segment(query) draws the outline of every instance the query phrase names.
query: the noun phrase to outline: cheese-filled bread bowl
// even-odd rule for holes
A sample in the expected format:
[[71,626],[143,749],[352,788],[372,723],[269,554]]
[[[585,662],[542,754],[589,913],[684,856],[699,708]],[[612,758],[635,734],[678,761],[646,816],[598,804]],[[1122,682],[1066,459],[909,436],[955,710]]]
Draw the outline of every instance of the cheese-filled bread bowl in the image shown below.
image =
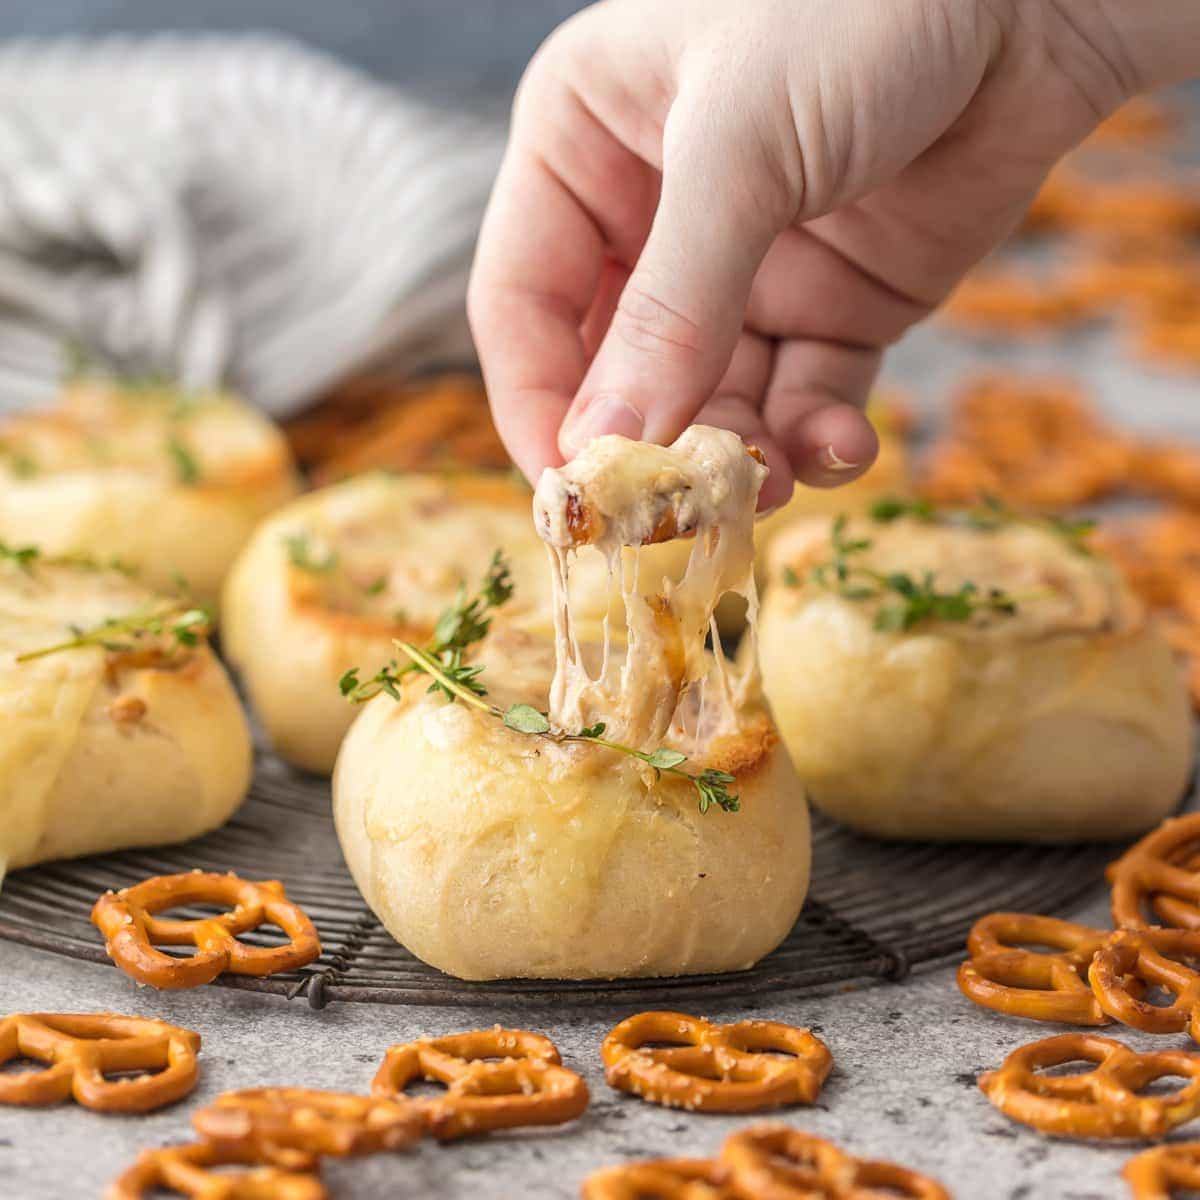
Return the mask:
[[165,387],[98,381],[69,384],[54,407],[18,413],[0,420],[0,537],[16,543],[34,533],[46,554],[84,553],[134,566],[149,586],[170,589],[182,576],[191,594],[207,604],[215,601],[225,572],[261,517],[296,493],[298,484],[286,442],[270,421],[233,397],[222,394],[187,394]]
[[762,623],[764,684],[775,718],[815,805],[860,831],[894,838],[1065,841],[1129,837],[1153,825],[1177,804],[1192,766],[1192,731],[1184,682],[1167,644],[1111,563],[1089,550],[1084,531],[1065,522],[1022,517],[992,505],[970,513],[938,514],[924,504],[881,503],[867,518],[813,522],[787,532],[774,546]]
[[[535,520],[553,555],[554,641],[499,621],[483,635],[399,650],[403,666],[374,679],[355,677],[357,693],[370,699],[343,744],[334,778],[335,821],[347,861],[366,900],[392,934],[423,960],[462,978],[606,978],[728,971],[748,967],[775,947],[794,924],[809,883],[809,827],[805,795],[761,702],[753,657],[741,671],[704,647],[717,599],[730,589],[754,595],[751,522],[764,470],[732,433],[697,427],[669,449],[603,437],[567,467],[544,475],[535,498]],[[575,564],[598,550],[620,577],[624,593],[620,636],[591,644],[574,625],[569,578]],[[690,561],[682,577],[650,595],[640,590],[638,546],[687,532]],[[477,598],[502,603],[509,581],[492,573]]]
[[39,862],[135,846],[183,841],[224,823],[242,800],[251,776],[251,745],[245,718],[226,673],[205,642],[206,613],[149,590],[125,574],[76,560],[60,561],[29,548],[4,547],[0,559],[0,865],[0,873]]
[[[294,764],[325,774],[331,771],[342,739],[356,712],[342,699],[338,680],[355,665],[369,675],[395,657],[394,638],[425,644],[461,588],[475,585],[497,549],[503,552],[515,583],[514,594],[502,618],[549,637],[553,627],[553,594],[545,548],[532,527],[530,489],[511,472],[461,472],[398,474],[370,472],[304,495],[263,521],[230,573],[221,604],[223,649],[239,672],[255,710],[278,752]],[[571,584],[580,624],[598,632],[610,607],[618,611],[621,599],[598,556],[578,571]],[[653,547],[644,574],[671,572],[687,555],[674,544]]]

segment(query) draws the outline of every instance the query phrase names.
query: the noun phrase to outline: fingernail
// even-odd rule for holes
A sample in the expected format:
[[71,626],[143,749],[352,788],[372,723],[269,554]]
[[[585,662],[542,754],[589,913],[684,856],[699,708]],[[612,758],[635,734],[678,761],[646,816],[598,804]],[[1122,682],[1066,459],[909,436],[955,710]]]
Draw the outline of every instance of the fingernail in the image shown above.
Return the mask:
[[823,447],[817,453],[817,461],[822,468],[832,471],[847,471],[857,469],[861,464],[845,460],[839,457],[831,444]]
[[644,418],[618,394],[602,393],[592,397],[580,409],[570,412],[560,431],[559,444],[564,454],[575,455],[593,438],[606,434],[617,434],[636,440],[641,438],[644,428]]

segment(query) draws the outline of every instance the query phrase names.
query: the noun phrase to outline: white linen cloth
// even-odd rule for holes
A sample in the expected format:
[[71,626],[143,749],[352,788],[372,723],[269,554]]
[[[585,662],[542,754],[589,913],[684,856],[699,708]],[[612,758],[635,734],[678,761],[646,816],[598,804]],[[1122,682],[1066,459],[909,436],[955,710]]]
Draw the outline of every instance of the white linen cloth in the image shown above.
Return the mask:
[[17,42],[0,45],[0,409],[23,405],[52,393],[69,344],[86,346],[125,372],[165,374],[194,387],[226,382],[277,416],[292,412],[353,367],[386,355],[415,370],[434,361],[462,361],[471,355],[463,304],[470,253],[502,146],[503,127],[494,119],[431,109],[297,44],[272,37],[165,37]]

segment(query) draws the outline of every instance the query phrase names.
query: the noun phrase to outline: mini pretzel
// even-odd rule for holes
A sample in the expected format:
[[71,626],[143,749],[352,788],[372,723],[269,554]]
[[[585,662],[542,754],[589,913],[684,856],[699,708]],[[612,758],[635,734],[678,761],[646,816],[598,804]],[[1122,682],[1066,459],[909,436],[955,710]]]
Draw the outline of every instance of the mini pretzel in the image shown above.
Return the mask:
[[753,1126],[728,1138],[721,1151],[721,1160],[729,1170],[735,1194],[750,1200],[862,1200],[882,1194],[918,1200],[951,1200],[948,1192],[933,1180],[893,1163],[859,1160],[820,1138],[784,1125],[768,1124]]
[[447,1094],[434,1100],[413,1101],[421,1110],[427,1130],[436,1138],[444,1141],[511,1127],[562,1124],[579,1116],[587,1108],[589,1092],[581,1076],[562,1066],[559,1053],[551,1040],[538,1034],[498,1027],[393,1046],[388,1050],[371,1086],[374,1096],[397,1100],[417,1079],[447,1084]]
[[1144,907],[1149,901],[1160,916],[1188,927],[1196,927],[1196,907],[1200,902],[1200,872],[1189,869],[1189,863],[1200,851],[1200,812],[1169,819],[1138,842],[1107,869],[1107,878],[1112,886],[1111,905],[1114,924],[1121,928],[1144,929],[1150,924],[1145,915]]
[[[1008,1116],[1053,1136],[1106,1139],[1119,1138],[1155,1138],[1200,1114],[1200,1054],[1172,1050],[1138,1054],[1117,1041],[1094,1034],[1066,1034],[1025,1045],[1009,1055],[1000,1069],[982,1075],[978,1083],[991,1102]],[[1180,1076],[1191,1080],[1181,1088],[1165,1095],[1137,1095],[1148,1084],[1164,1076]],[[1068,1076],[1049,1076],[1037,1072],[1079,1060],[1097,1063],[1095,1070]]]
[[243,1151],[257,1159],[290,1169],[309,1170],[321,1155],[356,1156],[403,1148],[422,1138],[425,1122],[417,1105],[349,1094],[299,1088],[253,1088],[222,1094],[208,1107],[193,1113],[193,1125],[203,1138],[231,1151]]
[[[102,1112],[147,1112],[177,1101],[192,1091],[198,1076],[197,1057],[201,1039],[198,1033],[156,1020],[111,1014],[36,1014],[17,1014],[0,1020],[0,1066],[22,1056],[49,1064],[45,1069],[0,1075],[0,1103],[27,1106],[46,1106],[73,1098],[78,1104]],[[153,1072],[133,1077],[107,1079],[106,1074],[130,1071]]]
[[[775,1022],[749,1020],[721,1026],[682,1013],[645,1012],[622,1021],[605,1038],[601,1050],[609,1086],[634,1094],[651,1103],[707,1112],[749,1112],[798,1103],[813,1104],[834,1062],[826,1045],[808,1030]],[[650,1042],[674,1044],[666,1047],[646,1048]]]
[[582,1200],[739,1200],[738,1195],[728,1185],[728,1171],[719,1161],[700,1159],[662,1159],[631,1163],[604,1169],[587,1178],[582,1185]]
[[1174,1191],[1189,1192],[1200,1192],[1200,1142],[1178,1142],[1155,1147],[1132,1158],[1124,1167],[1122,1173],[1129,1185],[1133,1200],[1170,1200]]
[[[1095,996],[1106,1013],[1127,1025],[1152,1033],[1177,1033],[1190,1028],[1193,1038],[1200,1042],[1200,973],[1178,960],[1200,960],[1200,932],[1170,929],[1118,930],[1105,943],[1094,959],[1088,974]],[[1143,999],[1147,985],[1164,989],[1175,997],[1170,1005],[1154,1005]]]
[[[961,991],[977,1004],[1006,1014],[1030,1019],[1091,1026],[1106,1025],[1110,1020],[1087,984],[1087,969],[1107,933],[1050,917],[1013,913],[993,913],[976,922],[966,944],[972,957],[960,966],[957,978]],[[1025,950],[1021,943],[1043,945],[1054,949],[1048,953]]]
[[[253,1156],[238,1150],[203,1142],[141,1152],[135,1164],[109,1185],[104,1200],[144,1200],[164,1189],[199,1200],[328,1200],[328,1193],[322,1183],[312,1174],[289,1172],[270,1166],[262,1166]],[[215,1172],[209,1168],[245,1164],[249,1169],[236,1173]]]
[[[137,981],[162,989],[182,989],[209,983],[224,971],[244,975],[264,976],[300,967],[318,958],[321,946],[314,925],[304,912],[287,898],[282,882],[247,882],[232,874],[194,872],[154,877],[121,891],[105,893],[95,904],[90,918],[106,937],[107,952],[116,965]],[[153,913],[191,903],[222,904],[232,911],[196,920],[157,919]],[[252,947],[238,940],[238,936],[265,923],[277,925],[289,938],[288,944],[277,947]],[[197,953],[187,958],[174,958],[155,949],[155,945],[195,945]]]

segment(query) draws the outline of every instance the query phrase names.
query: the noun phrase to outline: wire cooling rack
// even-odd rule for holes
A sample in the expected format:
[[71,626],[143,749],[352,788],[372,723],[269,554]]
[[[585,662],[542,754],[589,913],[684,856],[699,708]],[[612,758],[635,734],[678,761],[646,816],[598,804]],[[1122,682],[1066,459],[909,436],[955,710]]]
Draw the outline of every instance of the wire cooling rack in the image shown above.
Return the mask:
[[[712,976],[595,982],[510,981],[466,984],[418,961],[390,937],[364,904],[344,864],[332,824],[328,781],[294,772],[272,756],[262,754],[250,796],[238,815],[223,828],[187,844],[104,855],[36,867],[11,873],[0,892],[0,937],[89,962],[108,962],[98,931],[89,922],[90,907],[104,890],[126,886],[148,876],[194,869],[232,871],[251,879],[278,878],[318,925],[324,949],[321,959],[303,970],[262,979],[222,975],[222,985],[305,999],[316,1008],[334,1001],[366,1001],[416,1005],[493,1005],[504,1001],[594,1003],[661,1003],[778,990],[809,994],[851,984],[903,978],[916,965],[935,961],[961,950],[969,926],[982,914],[999,909],[1050,913],[1078,899],[1100,880],[1104,864],[1117,853],[1112,844],[1053,847],[886,843],[855,836],[817,814],[814,823],[814,872],[810,896],[793,931],[777,950],[750,970]],[[276,934],[267,928],[245,936],[257,944],[272,944]]]

